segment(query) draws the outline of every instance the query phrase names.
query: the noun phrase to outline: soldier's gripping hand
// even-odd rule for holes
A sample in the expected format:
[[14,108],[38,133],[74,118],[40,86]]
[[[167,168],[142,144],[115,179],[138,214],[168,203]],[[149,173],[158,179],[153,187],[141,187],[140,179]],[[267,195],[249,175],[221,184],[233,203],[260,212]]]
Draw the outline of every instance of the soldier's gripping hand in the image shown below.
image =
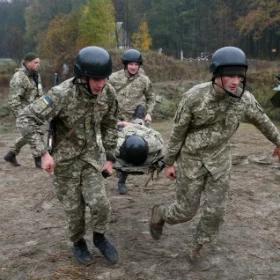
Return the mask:
[[44,170],[50,174],[52,174],[54,171],[55,163],[53,157],[47,152],[41,157],[41,161],[42,169]]
[[112,175],[113,171],[113,162],[111,161],[106,161],[103,167],[102,168],[101,173],[102,171],[102,175],[105,179],[106,178]]
[[280,162],[280,147],[276,147],[274,150],[273,155],[275,158],[277,155]]
[[176,170],[174,165],[170,165],[172,166],[166,166],[164,170],[164,173],[167,178],[174,180],[176,179]]
[[144,120],[145,120],[146,123],[151,123],[152,121],[151,115],[148,113],[147,113]]

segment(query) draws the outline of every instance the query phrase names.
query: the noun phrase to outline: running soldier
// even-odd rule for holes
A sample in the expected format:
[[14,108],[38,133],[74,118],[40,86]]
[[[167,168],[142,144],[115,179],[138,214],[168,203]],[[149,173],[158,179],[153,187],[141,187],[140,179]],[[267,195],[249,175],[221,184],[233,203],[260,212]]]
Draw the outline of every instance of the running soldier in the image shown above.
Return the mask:
[[[202,207],[202,214],[193,237],[193,243],[190,249],[190,260],[196,260],[204,244],[211,242],[217,233],[224,216],[225,202],[226,195],[228,191],[231,166],[230,138],[234,135],[241,121],[246,121],[252,123],[263,133],[266,138],[276,145],[274,155],[280,159],[280,135],[278,130],[265,113],[252,94],[245,89],[246,83],[247,62],[245,53],[240,49],[235,47],[224,47],[217,50],[213,55],[210,67],[213,76],[212,81],[195,86],[185,93],[180,103],[174,119],[174,125],[164,160],[166,165],[165,174],[170,179],[176,179],[176,201],[169,205],[155,205],[152,210],[150,225],[150,233],[154,239],[160,239],[165,223],[172,224],[184,223],[191,220],[197,212],[200,205],[201,193],[205,192],[205,202]],[[176,161],[177,167],[173,166]]]
[[[10,88],[9,105],[15,117],[17,117],[23,108],[31,103],[36,99],[42,96],[43,94],[41,79],[39,72],[40,62],[40,58],[34,53],[27,53],[24,58],[22,63],[22,67],[17,70],[10,81]],[[30,144],[36,168],[41,168],[41,158],[32,144],[30,140],[27,135],[19,137],[14,144],[10,148],[9,152],[4,156],[4,160],[11,163],[14,166],[20,166],[16,158],[16,157],[20,152],[21,148],[27,144]]]

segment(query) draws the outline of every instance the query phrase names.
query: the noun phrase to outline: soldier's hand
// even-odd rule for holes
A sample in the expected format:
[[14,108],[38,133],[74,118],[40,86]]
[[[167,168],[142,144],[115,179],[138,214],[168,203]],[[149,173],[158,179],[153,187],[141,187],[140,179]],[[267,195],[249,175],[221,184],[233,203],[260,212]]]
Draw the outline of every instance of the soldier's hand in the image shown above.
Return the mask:
[[101,171],[104,178],[106,178],[112,175],[113,171],[113,163],[110,161],[106,161]]
[[117,124],[117,126],[121,128],[125,127],[129,125],[129,122],[125,121],[118,121]]
[[152,121],[151,115],[148,113],[147,115],[146,113],[145,119],[144,119],[146,123],[151,123]]
[[277,156],[280,162],[280,147],[276,147],[274,150],[273,155],[273,157],[276,157]]
[[165,167],[164,172],[165,176],[170,179],[175,180],[176,178],[176,170],[174,165],[170,166]]
[[50,174],[52,174],[54,170],[55,164],[53,157],[47,152],[43,155],[42,154],[41,161],[41,165],[43,170],[44,170]]

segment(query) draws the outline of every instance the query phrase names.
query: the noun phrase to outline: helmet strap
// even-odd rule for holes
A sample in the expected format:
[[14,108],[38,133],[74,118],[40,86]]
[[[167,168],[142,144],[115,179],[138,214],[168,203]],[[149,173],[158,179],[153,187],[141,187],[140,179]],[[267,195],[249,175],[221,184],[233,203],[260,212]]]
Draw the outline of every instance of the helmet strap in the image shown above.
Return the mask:
[[218,78],[214,76],[212,78],[212,85],[213,87],[216,86],[222,89],[225,93],[234,98],[241,99],[245,91],[246,85],[246,75],[244,78],[242,82],[241,81],[242,85],[242,93],[241,91],[240,95],[236,95],[226,89],[225,88],[223,82],[222,76],[220,76],[222,84],[222,86],[221,86],[216,83],[215,82],[215,78]]
[[89,78],[87,76],[86,78],[86,82],[81,82],[81,80],[77,78],[74,78],[73,83],[74,84],[82,86],[85,90],[82,91],[87,95],[91,97],[95,97],[95,96],[92,92],[90,88],[89,82]]

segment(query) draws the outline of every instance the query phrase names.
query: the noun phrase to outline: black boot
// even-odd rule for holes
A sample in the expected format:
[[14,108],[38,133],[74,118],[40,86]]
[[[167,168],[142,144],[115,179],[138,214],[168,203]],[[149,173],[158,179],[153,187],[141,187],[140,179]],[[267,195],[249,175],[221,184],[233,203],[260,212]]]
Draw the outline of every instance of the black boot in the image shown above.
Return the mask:
[[115,247],[105,238],[104,234],[102,234],[94,232],[93,235],[93,240],[94,244],[99,250],[105,258],[110,264],[116,264],[118,261],[118,253]]
[[126,194],[128,190],[127,191],[127,187],[125,183],[126,183],[126,180],[128,176],[128,174],[124,172],[120,171],[119,173],[118,171],[118,179],[119,177],[118,186],[117,184],[119,194],[124,195],[122,194]]
[[138,105],[135,110],[132,117],[134,119],[140,119],[144,120],[146,113],[145,107],[142,105]]
[[21,165],[17,162],[16,155],[14,152],[10,151],[4,156],[4,160],[11,163],[12,165],[16,167]]
[[34,157],[34,161],[36,169],[37,168],[41,168],[39,169],[43,168],[41,166],[41,157],[40,156],[38,157]]
[[73,252],[74,256],[79,263],[84,265],[88,265],[92,263],[93,259],[93,258],[89,251],[88,250],[86,242],[83,237],[78,241],[73,243]]

